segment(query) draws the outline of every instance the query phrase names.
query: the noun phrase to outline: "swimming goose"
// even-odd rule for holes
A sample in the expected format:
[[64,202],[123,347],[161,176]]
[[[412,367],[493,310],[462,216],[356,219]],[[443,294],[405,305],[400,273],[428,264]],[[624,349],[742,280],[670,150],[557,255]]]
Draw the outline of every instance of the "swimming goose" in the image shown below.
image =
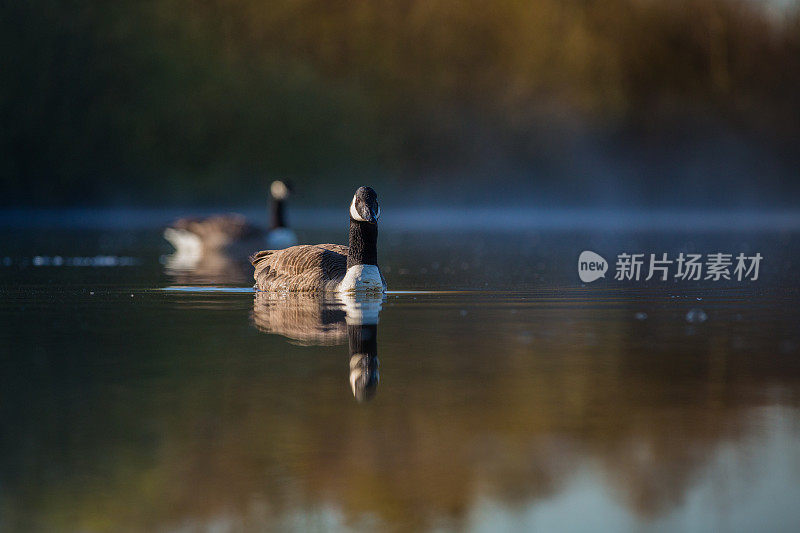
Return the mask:
[[289,247],[297,244],[297,238],[294,232],[287,226],[285,212],[285,202],[292,190],[289,184],[280,180],[276,180],[271,184],[270,191],[272,200],[270,204],[270,229],[267,236],[268,242],[268,247],[272,249],[280,249]]
[[378,231],[377,222],[380,215],[380,209],[375,191],[369,187],[363,186],[358,189],[352,199],[349,210],[350,217],[349,246],[329,244],[295,246],[281,250],[267,250],[258,252],[250,258],[254,268],[255,288],[261,291],[294,292],[318,292],[329,291],[340,292],[367,291],[382,292],[386,290],[386,283],[377,266],[377,241]]
[[186,256],[198,256],[204,253],[240,250],[244,253],[264,244],[273,249],[277,249],[292,246],[297,242],[294,232],[286,227],[285,214],[285,201],[292,190],[285,182],[278,180],[272,183],[270,188],[271,202],[270,230],[266,232],[262,229],[249,223],[244,216],[237,214],[218,215],[202,218],[184,218],[178,220],[164,231],[164,237],[175,247],[177,252]]

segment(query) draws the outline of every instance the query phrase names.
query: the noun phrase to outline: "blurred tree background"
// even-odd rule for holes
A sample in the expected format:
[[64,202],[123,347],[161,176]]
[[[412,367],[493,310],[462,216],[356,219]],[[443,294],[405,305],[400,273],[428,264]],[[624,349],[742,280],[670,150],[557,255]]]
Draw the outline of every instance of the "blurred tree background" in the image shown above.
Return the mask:
[[507,187],[525,187],[540,199],[554,198],[570,202],[683,202],[688,196],[729,204],[750,200],[786,203],[798,192],[800,123],[800,9],[797,2],[740,0],[243,0],[30,0],[4,3],[0,11],[0,180],[0,204],[9,205],[226,203],[262,199],[267,180],[282,175],[299,182],[311,203],[339,184],[367,180],[403,191],[469,184],[481,199]]

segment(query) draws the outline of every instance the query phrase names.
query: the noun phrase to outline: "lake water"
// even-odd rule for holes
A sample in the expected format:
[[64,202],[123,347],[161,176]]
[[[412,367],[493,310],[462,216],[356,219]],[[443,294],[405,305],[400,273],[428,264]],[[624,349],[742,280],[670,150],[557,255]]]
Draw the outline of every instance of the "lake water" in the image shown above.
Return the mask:
[[[0,237],[0,531],[470,530],[475,531],[797,531],[800,524],[800,232],[793,217],[775,225],[695,225],[670,232],[669,225],[607,222],[552,226],[535,222],[488,229],[467,222],[429,229],[414,216],[393,225],[387,208],[378,251],[390,291],[384,298],[325,299],[254,294],[249,267],[227,257],[212,257],[190,266],[172,256],[151,216],[127,227],[90,218],[7,216]],[[615,256],[624,251],[676,255],[680,252],[762,254],[758,281],[614,281]],[[582,285],[576,263],[582,250],[593,250],[613,263],[605,279]],[[324,231],[307,219],[299,234],[303,242],[343,241],[347,228]]]

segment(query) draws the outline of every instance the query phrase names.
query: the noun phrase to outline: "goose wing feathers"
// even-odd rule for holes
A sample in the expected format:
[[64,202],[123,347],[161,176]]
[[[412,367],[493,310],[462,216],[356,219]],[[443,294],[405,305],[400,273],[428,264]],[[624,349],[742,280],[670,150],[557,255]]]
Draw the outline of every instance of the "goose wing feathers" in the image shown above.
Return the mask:
[[347,260],[348,246],[333,244],[295,246],[281,250],[268,250],[259,252],[250,258],[255,270],[254,275],[257,290],[265,291],[313,292],[325,290],[328,285],[341,281],[347,273]]

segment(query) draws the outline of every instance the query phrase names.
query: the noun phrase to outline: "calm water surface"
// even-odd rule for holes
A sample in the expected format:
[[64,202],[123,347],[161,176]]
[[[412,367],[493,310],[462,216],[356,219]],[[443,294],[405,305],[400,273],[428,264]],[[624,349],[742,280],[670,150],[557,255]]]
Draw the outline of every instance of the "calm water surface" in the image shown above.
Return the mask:
[[[790,231],[712,232],[533,230],[424,232],[394,228],[381,233],[380,260],[392,292],[383,298],[337,300],[254,294],[248,268],[232,258],[211,257],[191,266],[174,257],[156,229],[16,229],[0,230],[0,431],[0,529],[7,531],[473,530],[480,531],[577,530],[796,531],[800,525],[800,298],[797,280],[799,234]],[[611,257],[620,252],[759,252],[765,257],[760,281],[747,283],[620,283],[608,278],[586,286],[577,279],[577,255],[586,248]],[[302,240],[340,242],[344,233],[306,229]]]

